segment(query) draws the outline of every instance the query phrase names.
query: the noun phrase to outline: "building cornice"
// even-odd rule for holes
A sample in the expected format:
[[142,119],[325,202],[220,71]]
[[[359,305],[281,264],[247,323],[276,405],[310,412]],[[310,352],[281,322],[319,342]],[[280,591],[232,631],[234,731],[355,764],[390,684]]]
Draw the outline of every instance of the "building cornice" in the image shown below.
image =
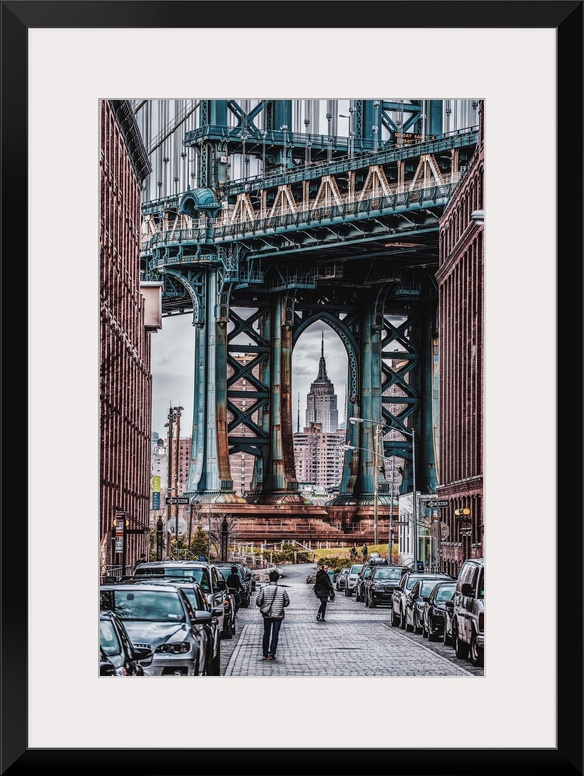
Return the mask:
[[114,116],[124,137],[131,162],[137,177],[140,183],[152,172],[152,167],[148,157],[147,152],[134,115],[128,100],[109,100]]

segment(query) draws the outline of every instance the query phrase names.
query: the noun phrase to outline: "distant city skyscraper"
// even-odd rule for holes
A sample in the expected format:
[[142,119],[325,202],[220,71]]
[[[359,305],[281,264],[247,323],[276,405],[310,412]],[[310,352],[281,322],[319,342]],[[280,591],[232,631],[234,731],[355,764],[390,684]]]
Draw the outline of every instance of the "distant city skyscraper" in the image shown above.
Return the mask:
[[307,428],[316,423],[320,424],[323,433],[335,433],[338,429],[338,419],[337,398],[334,385],[327,375],[324,351],[324,332],[322,335],[321,354],[317,379],[311,385],[310,391],[307,395],[306,424]]

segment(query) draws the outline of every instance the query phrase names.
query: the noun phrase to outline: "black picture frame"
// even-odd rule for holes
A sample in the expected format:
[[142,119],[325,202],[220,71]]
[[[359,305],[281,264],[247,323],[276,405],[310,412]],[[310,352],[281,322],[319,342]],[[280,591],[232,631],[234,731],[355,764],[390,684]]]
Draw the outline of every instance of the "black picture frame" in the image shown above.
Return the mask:
[[[582,477],[582,386],[581,381],[582,325],[582,2],[523,1],[399,2],[351,2],[351,13],[338,13],[340,2],[310,2],[306,7],[311,27],[466,28],[554,28],[557,33],[558,54],[556,123],[559,141],[556,149],[548,147],[541,152],[557,154],[558,199],[557,216],[557,278],[562,300],[558,307],[558,331],[570,336],[570,352],[579,366],[561,379],[562,403],[570,417],[557,417],[559,431],[569,426],[558,446],[558,586],[570,593],[558,596],[557,728],[559,745],[554,749],[474,749],[456,748],[437,749],[349,748],[305,748],[291,736],[291,748],[272,751],[267,747],[211,749],[29,749],[27,741],[27,654],[23,647],[27,630],[27,558],[15,548],[14,521],[19,520],[19,548],[26,547],[28,534],[23,513],[28,483],[20,452],[10,451],[13,462],[4,478],[2,534],[2,725],[1,772],[15,776],[49,770],[58,774],[78,773],[88,766],[127,776],[157,774],[233,774],[244,767],[258,774],[330,773],[338,776],[369,773],[446,774],[582,774],[582,531],[580,486]],[[23,288],[28,277],[25,262],[29,217],[27,213],[27,176],[20,160],[27,158],[27,35],[30,28],[189,27],[217,26],[216,10],[229,11],[230,27],[274,27],[273,14],[263,14],[268,2],[171,2],[17,0],[1,3],[2,43],[2,236],[5,302],[16,282]],[[21,365],[2,385],[6,420],[14,420],[13,437],[26,438],[26,419],[13,417],[28,389],[22,351],[26,343],[26,306],[21,298],[18,313],[19,335],[3,337],[3,363]],[[271,3],[279,7],[277,27],[296,26],[300,1]],[[542,612],[541,623],[531,623],[524,646],[511,638],[509,661],[518,661],[539,627],[553,627]],[[46,558],[52,586],[59,583],[59,565]],[[307,699],[307,714],[316,714],[314,699]],[[250,744],[262,739],[258,732],[250,727]],[[522,192],[527,204],[533,204],[532,193]],[[18,494],[18,517],[14,511],[14,493]],[[20,260],[17,270],[12,262],[17,252]],[[543,584],[534,572],[532,584]],[[528,493],[531,484],[519,483]],[[534,384],[541,387],[534,369]]]

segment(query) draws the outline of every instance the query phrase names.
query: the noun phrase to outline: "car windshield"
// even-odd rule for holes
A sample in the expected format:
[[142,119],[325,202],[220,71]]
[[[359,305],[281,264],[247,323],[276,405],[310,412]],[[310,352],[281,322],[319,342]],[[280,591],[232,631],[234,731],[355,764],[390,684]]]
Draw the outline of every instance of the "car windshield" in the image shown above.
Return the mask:
[[168,576],[194,578],[198,582],[205,593],[211,592],[211,589],[208,570],[206,567],[191,567],[187,566],[183,567],[166,566],[152,567],[148,567],[138,566],[134,573],[134,577],[143,576]]
[[107,656],[122,654],[122,647],[115,629],[111,621],[109,620],[100,620],[100,644],[103,651]]
[[422,583],[420,591],[420,596],[428,596],[437,584],[438,584],[439,580],[427,580]]
[[163,590],[157,591],[149,590],[117,590],[101,591],[101,608],[112,610],[123,620],[169,621],[180,622],[185,622],[184,610],[180,600],[178,591],[169,591]]
[[410,576],[407,580],[406,584],[406,588],[407,590],[411,590],[415,584],[420,578],[419,576]]
[[382,579],[386,580],[399,581],[402,575],[401,569],[396,567],[381,567],[376,569],[375,575],[375,579]]
[[353,565],[350,570],[350,574],[359,574],[363,566],[363,564],[356,564],[358,565]]
[[455,584],[451,585],[440,585],[436,592],[435,599],[436,601],[441,602],[448,601],[452,599],[454,592],[455,588]]

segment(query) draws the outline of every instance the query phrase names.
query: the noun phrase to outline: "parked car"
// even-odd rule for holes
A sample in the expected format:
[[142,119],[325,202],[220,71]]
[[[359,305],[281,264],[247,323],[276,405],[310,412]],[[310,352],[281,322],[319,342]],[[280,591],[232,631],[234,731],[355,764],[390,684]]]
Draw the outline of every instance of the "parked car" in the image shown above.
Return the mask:
[[383,557],[378,553],[371,553],[368,559],[368,563],[377,564],[388,565],[387,559]]
[[243,586],[244,590],[240,591],[241,601],[241,607],[248,608],[250,604],[252,589],[251,576],[247,576],[243,566],[237,562],[215,562],[214,564],[219,570],[225,580],[230,576],[232,567],[236,567],[238,575]]
[[350,567],[346,567],[341,569],[337,577],[335,585],[337,591],[345,590],[346,580],[350,570]]
[[172,560],[168,561],[153,561],[141,564],[134,569],[134,577],[169,576],[175,576],[180,578],[189,577],[193,578],[198,582],[206,596],[211,607],[218,607],[223,606],[223,615],[219,617],[221,638],[231,639],[235,632],[235,601],[233,596],[229,593],[224,579],[217,568],[212,564],[200,561],[187,561]]
[[356,581],[355,588],[355,597],[357,602],[364,602],[364,588],[365,582],[371,574],[375,564],[367,563],[363,564]]
[[345,596],[351,597],[355,588],[358,576],[364,564],[352,564],[350,568],[349,573],[347,576],[345,590],[344,592]]
[[473,665],[480,666],[484,665],[484,558],[479,558],[465,560],[462,565],[456,583],[456,588],[453,596],[452,633],[452,642],[458,658],[465,658],[469,657]]
[[402,577],[408,569],[404,566],[394,566],[377,564],[373,564],[369,576],[363,580],[363,597],[366,608],[374,608],[379,605],[391,605],[392,594],[394,589],[399,585]]
[[200,637],[192,623],[208,622],[212,617],[209,611],[194,611],[182,590],[172,585],[145,584],[125,583],[100,585],[100,611],[112,611],[122,620],[134,646],[154,652],[151,663],[144,667],[144,676],[200,676],[204,669]]
[[152,661],[153,653],[150,648],[134,646],[123,623],[113,611],[100,611],[100,675],[125,676],[144,676],[144,665]]
[[392,626],[398,626],[403,630],[406,626],[406,596],[413,587],[417,580],[430,577],[442,580],[449,580],[453,579],[449,575],[440,573],[429,575],[424,572],[416,572],[409,570],[403,575],[399,584],[394,590],[392,594],[391,613],[390,621]]
[[456,581],[448,581],[438,582],[431,592],[423,608],[422,619],[422,635],[430,641],[436,640],[443,636],[444,630],[446,603],[452,600],[456,585]]
[[425,604],[430,594],[441,579],[431,574],[425,574],[422,578],[415,581],[410,591],[406,595],[405,611],[406,615],[405,620],[405,630],[412,631],[417,634],[421,634],[423,630],[423,612]]
[[[219,619],[223,612],[223,607],[211,607],[203,590],[194,578],[170,576],[157,577],[148,580],[150,584],[169,584],[180,588],[185,594],[195,611],[208,611],[212,614],[210,622],[193,623],[193,627],[200,635],[204,653],[202,661],[205,667],[201,674],[212,676],[220,676],[221,644],[221,631]],[[141,580],[133,579],[135,583],[141,584]]]

